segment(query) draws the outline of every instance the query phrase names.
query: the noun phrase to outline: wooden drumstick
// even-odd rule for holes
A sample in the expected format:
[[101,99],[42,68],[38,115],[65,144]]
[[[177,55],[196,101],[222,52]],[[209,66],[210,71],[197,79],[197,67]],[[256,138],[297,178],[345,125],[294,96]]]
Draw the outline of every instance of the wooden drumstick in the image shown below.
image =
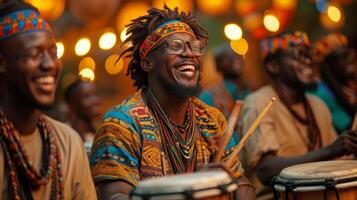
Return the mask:
[[238,155],[241,150],[249,138],[255,131],[259,125],[261,121],[271,108],[273,104],[276,99],[275,97],[272,97],[271,101],[268,104],[263,110],[253,123],[249,129],[248,129],[246,134],[243,137],[238,145],[234,150],[227,161],[226,162],[226,166],[229,167],[231,166],[233,162],[234,162],[238,159]]
[[236,125],[240,111],[243,105],[243,101],[237,100],[229,118],[227,126],[224,132],[224,136],[220,142],[218,146],[218,149],[216,155],[215,153],[215,157],[214,162],[219,162],[221,159],[224,153],[225,148],[228,143],[230,140],[234,132],[234,129]]
[[357,113],[356,111],[354,118],[353,123],[351,127],[351,130],[357,130]]

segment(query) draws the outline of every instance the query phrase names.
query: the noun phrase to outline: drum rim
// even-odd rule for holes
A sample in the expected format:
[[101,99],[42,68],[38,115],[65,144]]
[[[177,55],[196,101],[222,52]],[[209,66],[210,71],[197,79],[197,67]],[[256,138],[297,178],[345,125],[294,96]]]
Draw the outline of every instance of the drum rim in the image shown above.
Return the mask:
[[[278,176],[277,176],[280,181],[286,182],[307,183],[312,183],[319,182],[317,183],[323,182],[326,180],[342,181],[346,179],[350,179],[354,178],[357,179],[357,161],[355,160],[337,160],[335,161],[327,161],[313,162],[296,165],[288,167],[282,170]],[[333,173],[324,175],[324,177],[320,176],[312,177],[298,177],[294,174],[287,174],[286,171],[303,166],[312,165],[326,164],[333,163],[339,163],[343,164],[347,162],[352,162],[356,164],[356,168],[351,170],[350,172],[340,175],[334,175]]]
[[[220,194],[217,194],[217,196],[223,194],[232,192],[238,188],[238,184],[237,180],[233,179],[230,179],[232,180],[228,183],[219,185],[214,187],[202,188],[194,190],[180,191],[171,192],[153,193],[149,193],[145,194],[141,193],[136,193],[136,191],[135,189],[131,191],[129,195],[131,200],[134,197],[143,197],[140,199],[149,199],[152,197],[166,196],[173,195],[182,195],[186,197],[188,196],[195,197],[192,199],[196,199],[195,194],[195,193],[199,193],[204,191],[220,189]],[[201,196],[198,198],[203,198],[208,196]]]

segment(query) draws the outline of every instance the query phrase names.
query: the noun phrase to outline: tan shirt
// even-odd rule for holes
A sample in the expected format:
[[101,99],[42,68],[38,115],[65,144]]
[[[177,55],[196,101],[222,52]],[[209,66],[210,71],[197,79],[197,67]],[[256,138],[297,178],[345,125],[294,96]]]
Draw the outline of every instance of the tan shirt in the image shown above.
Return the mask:
[[[249,177],[257,189],[258,195],[263,186],[254,172],[254,170],[262,156],[269,152],[274,152],[276,156],[283,157],[301,156],[307,153],[308,136],[307,127],[296,120],[283,103],[279,99],[274,89],[270,86],[265,86],[263,87],[246,98],[240,121],[240,133],[245,133],[273,96],[277,97],[277,100],[268,114],[263,119],[256,131],[247,142],[242,156],[247,176]],[[330,144],[336,139],[337,135],[332,125],[330,112],[324,103],[316,97],[307,95],[307,99],[311,107],[318,126],[320,130],[322,146],[326,146]],[[304,114],[304,109],[302,104],[293,105],[293,109],[299,114],[303,116]]]
[[[94,184],[90,173],[88,160],[84,150],[82,141],[78,134],[70,127],[62,123],[49,118],[48,119],[56,130],[55,134],[60,151],[62,170],[64,181],[64,199],[67,200],[72,199],[85,200],[97,199]],[[42,143],[40,133],[37,127],[33,134],[25,136],[20,136],[20,141],[23,146],[25,151],[29,155],[35,169],[36,169],[38,173],[41,165],[42,147]],[[0,146],[0,190],[1,188],[0,199],[9,199],[9,182],[8,171],[5,169],[4,154],[1,144]],[[50,199],[51,189],[51,184],[40,187],[37,191],[32,191],[33,199],[40,200]]]

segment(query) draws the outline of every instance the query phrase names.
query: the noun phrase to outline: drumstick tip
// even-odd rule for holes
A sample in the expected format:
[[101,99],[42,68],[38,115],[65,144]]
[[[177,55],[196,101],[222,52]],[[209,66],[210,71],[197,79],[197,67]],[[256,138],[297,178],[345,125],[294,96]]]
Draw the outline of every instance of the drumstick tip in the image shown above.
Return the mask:
[[271,101],[273,102],[276,101],[276,97],[272,97]]

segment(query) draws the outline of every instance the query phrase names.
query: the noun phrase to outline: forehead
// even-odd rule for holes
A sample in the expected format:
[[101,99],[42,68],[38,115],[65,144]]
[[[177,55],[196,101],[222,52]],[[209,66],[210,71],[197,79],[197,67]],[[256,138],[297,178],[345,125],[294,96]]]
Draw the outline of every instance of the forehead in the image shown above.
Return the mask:
[[22,33],[20,34],[10,38],[3,41],[4,46],[14,48],[18,51],[20,49],[28,49],[40,46],[46,47],[47,46],[52,46],[55,42],[55,40],[53,36],[50,32],[46,31],[32,31],[34,32],[30,32]]

